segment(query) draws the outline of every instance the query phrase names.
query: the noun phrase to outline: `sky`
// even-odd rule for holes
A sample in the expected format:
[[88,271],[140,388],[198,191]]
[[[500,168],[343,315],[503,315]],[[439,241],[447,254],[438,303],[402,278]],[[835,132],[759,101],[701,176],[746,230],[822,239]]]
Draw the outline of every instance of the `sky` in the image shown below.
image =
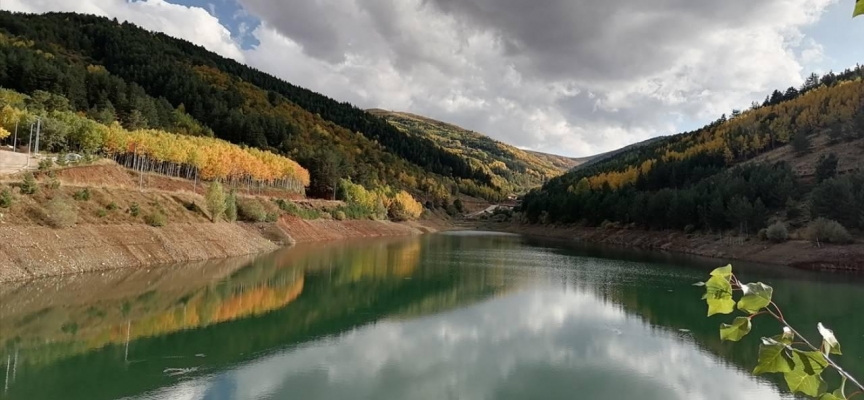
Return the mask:
[[808,74],[841,70],[864,62],[864,18],[851,19],[854,0],[614,0],[43,0],[0,0],[0,9],[26,12],[71,11],[107,16],[187,40],[301,86],[360,107],[407,111],[459,125],[521,148],[571,156],[589,156],[654,137],[692,130],[736,109],[745,109],[777,88],[799,87]]

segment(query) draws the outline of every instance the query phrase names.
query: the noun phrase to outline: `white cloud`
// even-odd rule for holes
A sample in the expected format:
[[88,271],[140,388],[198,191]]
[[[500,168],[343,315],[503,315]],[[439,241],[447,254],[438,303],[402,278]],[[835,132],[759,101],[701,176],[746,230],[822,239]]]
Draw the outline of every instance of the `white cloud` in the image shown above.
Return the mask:
[[0,7],[6,10],[31,13],[55,12],[74,12],[104,16],[134,23],[147,29],[160,32],[195,43],[224,56],[243,62],[244,58],[242,51],[232,38],[229,30],[221,24],[218,19],[203,8],[178,5],[161,0],[153,0],[129,2],[125,0],[3,0]]
[[[264,69],[335,97],[351,100],[363,106],[412,111],[462,125],[522,147],[575,155],[585,155],[605,151],[657,135],[676,133],[678,120],[710,120],[737,107],[742,109],[771,90],[801,83],[803,64],[818,57],[818,43],[803,39],[801,29],[816,22],[822,10],[835,0],[767,0],[755,6],[748,0],[705,2],[666,0],[582,3],[560,0],[495,2],[491,0],[319,0],[283,10],[275,0],[241,0],[249,12],[265,20],[259,34],[275,40],[264,40],[249,60]],[[291,62],[277,62],[267,56],[279,52],[279,42],[291,43]]]
[[457,0],[321,0],[286,3],[276,0],[240,0],[245,12],[264,21],[250,33],[261,43],[250,50],[240,50],[228,31],[204,8],[184,7],[157,0],[130,2],[122,0],[4,0],[3,7],[27,11],[59,10],[88,12],[127,20],[189,40],[298,84],[359,106],[409,111],[458,124],[520,147],[577,156],[603,152],[658,135],[695,127],[681,125],[681,121],[710,121],[734,108],[744,108],[770,91],[801,83],[806,67],[826,57],[820,44],[802,35],[802,29],[817,22],[823,9],[837,0],[733,0],[717,2],[682,0],[624,0],[613,2],[575,2],[568,0]]

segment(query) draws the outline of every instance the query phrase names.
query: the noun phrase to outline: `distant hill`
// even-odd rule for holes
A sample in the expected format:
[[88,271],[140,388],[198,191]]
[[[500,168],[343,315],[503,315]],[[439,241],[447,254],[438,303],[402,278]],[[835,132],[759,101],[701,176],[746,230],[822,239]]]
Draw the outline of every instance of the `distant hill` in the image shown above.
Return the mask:
[[578,165],[579,161],[566,157],[522,150],[510,145],[497,141],[479,133],[451,124],[410,113],[373,109],[367,111],[381,117],[400,130],[414,137],[432,140],[438,147],[467,160],[471,167],[491,176],[493,186],[503,188],[514,193],[522,193],[532,188],[541,186],[547,180],[560,175]]
[[663,139],[665,137],[655,137],[647,140],[629,145],[619,149],[587,157],[572,159],[578,164],[572,168],[574,170],[591,166],[602,161],[613,157],[619,154],[642,147]]
[[568,171],[580,165],[593,159],[594,156],[576,158],[557,155],[539,152],[524,150],[527,153],[532,154],[551,163],[558,168],[563,170]]
[[547,182],[542,188],[526,195],[521,209],[530,221],[548,223],[579,223],[596,226],[618,226],[712,232],[733,230],[742,235],[753,235],[770,224],[781,223],[788,229],[799,229],[820,218],[834,220],[851,229],[864,229],[864,67],[860,66],[837,74],[811,75],[802,87],[775,91],[760,105],[722,117],[698,130],[650,140],[603,155]]

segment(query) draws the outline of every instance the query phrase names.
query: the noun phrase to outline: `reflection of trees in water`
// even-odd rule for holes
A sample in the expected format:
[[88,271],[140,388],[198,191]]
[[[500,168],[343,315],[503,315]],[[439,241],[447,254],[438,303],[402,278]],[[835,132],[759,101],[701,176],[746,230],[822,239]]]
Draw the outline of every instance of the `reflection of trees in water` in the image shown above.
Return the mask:
[[[651,288],[613,286],[602,291],[606,300],[623,306],[628,312],[637,316],[654,326],[675,331],[686,337],[691,337],[702,347],[745,372],[750,373],[757,364],[758,356],[759,337],[770,337],[782,332],[781,326],[770,318],[759,319],[748,338],[739,342],[721,342],[719,335],[719,324],[732,320],[728,316],[707,318],[705,302],[698,300],[702,293],[698,288],[680,287],[669,289],[661,285]],[[852,317],[862,305],[861,286],[849,284],[827,284],[803,279],[787,280],[777,279],[771,283],[775,288],[773,299],[783,310],[786,317],[795,327],[807,327],[805,335],[818,338],[815,326],[820,321],[831,327],[835,331],[847,354],[864,355],[864,343],[860,339],[864,332],[864,325],[859,318]],[[854,376],[864,374],[864,359],[852,357],[843,357],[843,367]],[[765,375],[763,379],[770,379],[784,391],[787,387],[780,375]],[[681,333],[679,329],[686,329],[686,334]]]
[[[32,348],[37,352],[29,352],[28,362],[39,364],[106,346],[126,342],[128,333],[130,340],[164,335],[173,332],[200,328],[228,321],[265,314],[284,307],[294,301],[303,293],[306,275],[311,271],[327,275],[324,289],[364,281],[392,280],[399,283],[416,270],[420,260],[423,244],[418,238],[407,240],[381,240],[355,244],[300,247],[262,257],[213,284],[206,279],[206,271],[202,271],[200,281],[187,283],[186,290],[178,290],[177,282],[171,279],[160,279],[161,285],[150,286],[143,279],[139,291],[128,287],[123,291],[134,295],[103,300],[97,296],[85,303],[67,306],[49,303],[41,310],[18,316],[6,315],[1,320],[10,327],[0,332],[0,341],[8,351]],[[78,281],[77,288],[90,292],[97,289]],[[368,286],[363,296],[374,296],[377,288]],[[368,302],[368,299],[356,298],[355,302]],[[127,332],[127,324],[131,320],[131,329]],[[346,309],[352,308],[351,304],[343,304]],[[162,292],[162,285],[171,289]],[[86,281],[86,276],[75,277]]]
[[[10,327],[0,334],[6,349],[36,348],[37,353],[29,352],[28,362],[37,364],[117,343],[126,342],[128,333],[131,340],[200,327],[235,319],[258,315],[283,307],[303,293],[304,273],[288,265],[276,265],[272,257],[263,257],[214,284],[210,284],[204,270],[200,282],[190,282],[184,290],[177,290],[177,284],[169,279],[162,280],[168,290],[162,291],[160,285],[154,287],[146,286],[146,281],[140,283],[147,291],[138,290],[132,297],[101,299],[97,297],[86,303],[73,305],[51,304],[36,312],[17,317],[7,315],[1,319]],[[44,353],[45,359],[40,360],[38,352]],[[127,333],[127,322],[131,322],[131,330]]]
[[[210,371],[253,358],[259,354],[341,333],[385,318],[412,316],[454,308],[488,298],[502,289],[497,268],[482,268],[449,262],[449,255],[426,264],[430,252],[444,251],[450,246],[434,237],[396,240],[373,241],[342,245],[299,247],[261,259],[218,282],[184,295],[172,297],[170,307],[156,308],[150,303],[159,299],[158,292],[128,301],[133,340],[129,347],[129,360],[148,360],[141,363],[124,364],[125,319],[111,325],[115,345],[97,349],[85,346],[95,343],[78,331],[77,340],[60,347],[32,346],[22,353],[31,365],[19,370],[17,390],[22,399],[56,398],[59,391],[52,388],[87,388],[87,393],[67,389],[66,398],[117,398],[157,388],[165,383],[162,372],[165,367],[192,366],[205,362]],[[139,326],[153,332],[152,336],[133,338]],[[163,361],[165,355],[187,355],[186,359]],[[78,355],[67,352],[67,345],[79,346]],[[270,309],[266,304],[278,304],[285,299],[291,299],[286,304]],[[51,376],[51,386],[34,383]],[[40,366],[32,365],[39,352],[43,354]],[[207,354],[197,364],[193,354]],[[197,309],[197,317],[188,316],[191,309]],[[202,315],[212,315],[210,322],[203,321]],[[176,329],[187,324],[192,328]]]

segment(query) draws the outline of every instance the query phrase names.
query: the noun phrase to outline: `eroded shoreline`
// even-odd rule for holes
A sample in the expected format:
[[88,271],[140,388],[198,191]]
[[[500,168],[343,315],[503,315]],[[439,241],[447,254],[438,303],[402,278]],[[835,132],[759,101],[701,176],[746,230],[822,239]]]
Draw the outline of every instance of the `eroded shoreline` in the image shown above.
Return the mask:
[[142,225],[84,225],[63,229],[56,229],[40,226],[0,226],[0,282],[25,281],[54,276],[128,268],[138,268],[226,258],[271,252],[289,244],[345,240],[358,238],[410,236],[439,231],[440,227],[430,223],[396,223],[384,221],[358,221],[306,220],[285,216],[276,223],[264,224],[224,223],[202,223],[172,224],[159,228]]
[[478,229],[514,233],[533,236],[624,247],[686,254],[717,259],[723,262],[744,261],[822,271],[864,272],[864,244],[858,243],[847,245],[828,245],[816,246],[808,241],[796,240],[780,243],[763,242],[755,238],[745,239],[715,235],[688,234],[672,231],[652,231],[592,228],[587,227],[534,225],[511,223],[482,223],[477,226]]

